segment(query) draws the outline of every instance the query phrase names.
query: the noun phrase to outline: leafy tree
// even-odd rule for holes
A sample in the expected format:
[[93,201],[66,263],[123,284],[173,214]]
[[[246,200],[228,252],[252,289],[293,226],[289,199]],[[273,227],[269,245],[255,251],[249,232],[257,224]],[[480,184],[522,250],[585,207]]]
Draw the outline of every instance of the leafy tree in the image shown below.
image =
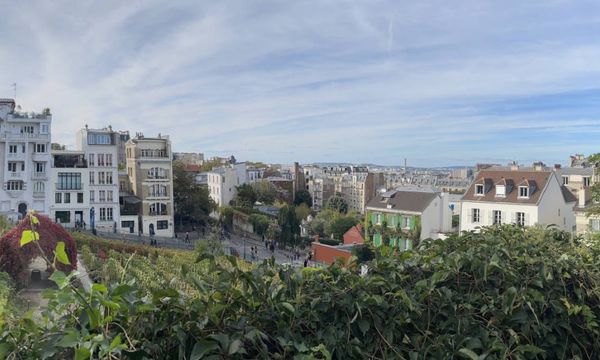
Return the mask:
[[355,225],[359,223],[359,220],[354,215],[350,214],[348,215],[339,216],[332,220],[330,227],[331,229],[331,234],[334,239],[341,240],[343,239],[343,235],[351,228]]
[[[600,215],[600,181],[591,186],[591,194],[592,204],[588,207],[587,212],[587,216],[596,216]],[[593,165],[595,169],[596,176],[600,178],[600,153],[592,155],[588,158],[589,163]]]
[[65,150],[66,148],[66,146],[64,145],[62,145],[58,143],[51,143],[51,150]]
[[207,172],[212,170],[213,168],[218,167],[223,165],[220,159],[216,158],[215,159],[209,160],[205,160],[200,167],[200,171],[203,172]]
[[209,191],[207,187],[196,184],[194,176],[186,172],[183,165],[179,162],[173,162],[173,191],[175,207],[175,221],[183,221],[203,224],[207,223],[209,214],[216,209],[216,205],[210,196]]
[[266,215],[258,214],[253,214],[249,216],[249,221],[253,226],[254,232],[259,235],[266,235],[267,231],[269,227],[269,219]]
[[295,211],[298,222],[300,223],[310,215],[311,211],[305,203],[303,203],[298,206],[295,207]]
[[224,206],[219,209],[219,222],[229,230],[233,230],[233,218],[234,210],[232,207],[228,206]]
[[312,207],[313,203],[312,198],[309,191],[305,189],[300,189],[295,193],[294,204],[295,205],[305,204],[309,207]]
[[279,238],[282,243],[288,246],[294,246],[296,242],[295,240],[299,234],[300,230],[300,224],[297,219],[296,213],[294,207],[290,205],[286,205],[280,209],[278,217],[278,224],[280,228],[281,232]]
[[264,180],[258,181],[251,184],[252,187],[256,195],[256,199],[260,202],[266,204],[273,204],[277,196],[277,190],[271,182]]
[[331,209],[343,214],[347,213],[348,209],[348,205],[346,201],[343,197],[341,193],[336,193],[335,195],[330,198],[329,199],[326,204],[326,208]]
[[257,200],[257,196],[252,186],[248,184],[243,184],[236,187],[237,191],[235,199],[235,204],[241,207],[252,208]]
[[331,209],[325,209],[320,211],[310,223],[309,226],[314,235],[318,235],[322,237],[329,237],[331,233],[331,222],[340,214],[336,211]]

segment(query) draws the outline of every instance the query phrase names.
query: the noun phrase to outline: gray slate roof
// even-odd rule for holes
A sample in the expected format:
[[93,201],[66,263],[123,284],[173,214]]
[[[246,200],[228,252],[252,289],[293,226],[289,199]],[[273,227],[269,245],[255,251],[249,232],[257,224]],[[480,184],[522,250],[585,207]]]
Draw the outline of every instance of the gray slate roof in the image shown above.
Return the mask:
[[[423,212],[437,195],[435,192],[413,191],[402,191],[398,190],[387,196],[383,196],[379,195],[372,199],[367,205],[368,208],[375,208],[383,210],[405,211],[412,212]],[[393,207],[388,208],[388,204]]]

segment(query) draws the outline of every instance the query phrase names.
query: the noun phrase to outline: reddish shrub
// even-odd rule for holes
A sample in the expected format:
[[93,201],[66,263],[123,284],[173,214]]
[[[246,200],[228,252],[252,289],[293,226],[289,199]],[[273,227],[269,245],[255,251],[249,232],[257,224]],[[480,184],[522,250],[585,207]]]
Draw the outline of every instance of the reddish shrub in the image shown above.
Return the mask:
[[[39,255],[39,249],[33,242],[21,247],[20,242],[22,231],[31,229],[29,215],[20,222],[20,223],[7,233],[0,240],[0,271],[4,271],[11,275],[14,279],[23,280],[28,276],[24,272],[30,261]],[[35,214],[39,221],[36,229],[40,236],[39,244],[48,260],[52,260],[54,256],[53,252],[58,242],[62,240],[65,244],[65,250],[72,265],[65,265],[58,263],[56,265],[58,269],[67,273],[76,268],[77,264],[77,247],[75,242],[67,231],[61,226],[53,222],[46,215]]]

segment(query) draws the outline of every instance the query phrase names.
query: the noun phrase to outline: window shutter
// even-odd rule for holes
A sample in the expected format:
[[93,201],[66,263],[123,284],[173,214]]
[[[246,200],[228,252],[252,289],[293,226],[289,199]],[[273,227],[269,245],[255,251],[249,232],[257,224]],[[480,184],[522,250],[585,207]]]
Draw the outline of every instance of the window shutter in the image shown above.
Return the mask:
[[524,225],[527,226],[529,226],[530,225],[529,214],[530,213],[525,213]]
[[517,213],[515,212],[511,212],[511,224],[516,224],[517,222]]
[[406,242],[406,249],[408,250],[412,250],[413,248],[413,240],[411,239],[407,239]]
[[404,217],[405,216],[401,215],[399,217],[399,222],[401,229],[404,225]]
[[415,217],[413,216],[412,215],[409,219],[409,227],[412,231],[414,229],[415,225]]
[[399,250],[404,251],[406,248],[406,243],[405,245],[406,240],[404,239],[400,239],[398,245]]
[[377,220],[377,217],[375,213],[371,213],[371,222],[373,225],[376,224]]

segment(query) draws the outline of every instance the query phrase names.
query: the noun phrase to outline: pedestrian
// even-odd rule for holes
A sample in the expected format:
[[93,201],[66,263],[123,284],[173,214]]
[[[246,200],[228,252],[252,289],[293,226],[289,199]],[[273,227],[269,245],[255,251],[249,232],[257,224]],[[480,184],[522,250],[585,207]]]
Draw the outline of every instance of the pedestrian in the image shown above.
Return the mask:
[[185,237],[185,243],[189,243],[190,241],[189,234],[190,233],[186,232]]
[[308,263],[308,259],[305,259],[304,262],[304,267],[307,267]]
[[86,224],[84,220],[83,223],[83,229],[86,230]]

